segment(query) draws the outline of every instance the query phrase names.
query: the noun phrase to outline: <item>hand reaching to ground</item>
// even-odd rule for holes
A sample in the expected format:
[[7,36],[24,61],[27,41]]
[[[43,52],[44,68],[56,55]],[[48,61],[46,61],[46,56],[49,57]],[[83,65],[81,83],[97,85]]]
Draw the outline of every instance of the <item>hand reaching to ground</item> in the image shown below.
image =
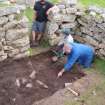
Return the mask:
[[62,77],[62,76],[65,71],[63,68],[58,74],[57,78],[58,76],[58,78]]

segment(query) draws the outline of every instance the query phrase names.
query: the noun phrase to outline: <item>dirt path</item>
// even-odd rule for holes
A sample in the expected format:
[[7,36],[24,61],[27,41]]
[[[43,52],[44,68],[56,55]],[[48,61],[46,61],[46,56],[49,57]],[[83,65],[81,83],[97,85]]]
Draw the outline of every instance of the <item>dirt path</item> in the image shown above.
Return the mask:
[[65,73],[63,77],[59,79],[56,78],[57,76],[58,71],[62,68],[65,61],[52,64],[51,59],[50,60],[51,53],[48,52],[48,53],[41,54],[37,56],[35,56],[28,58],[23,59],[9,62],[6,62],[6,61],[0,64],[0,105],[31,105],[35,102],[53,95],[53,94],[59,90],[64,88],[64,84],[68,82],[74,82],[76,78],[77,79],[81,78],[81,76],[77,71],[70,73]]

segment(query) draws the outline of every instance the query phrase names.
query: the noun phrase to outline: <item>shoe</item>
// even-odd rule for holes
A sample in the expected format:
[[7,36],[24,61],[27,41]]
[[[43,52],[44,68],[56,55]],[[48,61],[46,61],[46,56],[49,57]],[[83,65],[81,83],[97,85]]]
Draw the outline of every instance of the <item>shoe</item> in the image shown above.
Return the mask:
[[35,42],[31,44],[31,47],[37,47],[39,44]]
[[86,76],[86,73],[82,72],[84,71],[79,71],[79,74],[82,76]]

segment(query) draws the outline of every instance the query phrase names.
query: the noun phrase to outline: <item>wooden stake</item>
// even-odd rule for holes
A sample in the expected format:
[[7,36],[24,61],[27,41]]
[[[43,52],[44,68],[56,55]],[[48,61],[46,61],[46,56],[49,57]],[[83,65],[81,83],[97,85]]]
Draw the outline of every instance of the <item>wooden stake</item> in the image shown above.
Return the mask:
[[69,87],[67,88],[73,95],[77,96],[81,95],[80,94]]

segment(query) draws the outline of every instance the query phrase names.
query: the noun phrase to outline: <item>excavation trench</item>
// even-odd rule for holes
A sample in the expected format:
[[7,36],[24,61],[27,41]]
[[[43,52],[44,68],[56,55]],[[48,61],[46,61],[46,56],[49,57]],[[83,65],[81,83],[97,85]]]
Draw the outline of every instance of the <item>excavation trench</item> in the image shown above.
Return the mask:
[[[52,95],[60,89],[64,88],[64,84],[69,82],[73,82],[78,79],[82,77],[80,73],[78,71],[77,72],[75,66],[72,71],[73,72],[68,72],[64,74],[62,78],[57,79],[57,74],[61,69],[64,65],[65,61],[65,58],[56,63],[52,63],[51,60],[51,52],[48,52],[40,54],[39,55],[26,58],[18,60],[7,62],[9,61],[5,61],[0,64],[0,105],[31,105],[33,102],[38,101],[44,98],[46,98]],[[36,74],[35,76],[31,73],[35,70]],[[32,77],[30,77],[30,74],[32,74]]]

